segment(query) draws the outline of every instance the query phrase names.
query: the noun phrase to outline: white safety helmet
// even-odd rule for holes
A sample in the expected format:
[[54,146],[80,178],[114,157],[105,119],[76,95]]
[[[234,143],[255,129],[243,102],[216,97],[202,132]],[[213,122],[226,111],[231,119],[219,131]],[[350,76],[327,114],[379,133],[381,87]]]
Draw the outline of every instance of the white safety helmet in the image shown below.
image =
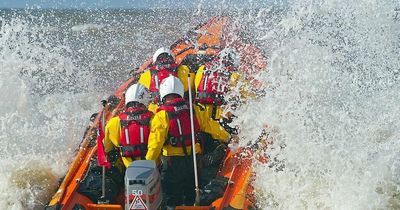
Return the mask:
[[232,66],[236,68],[239,67],[240,63],[240,56],[235,49],[231,48],[224,48],[223,50],[219,52],[218,56],[221,60],[223,62],[228,62],[233,65]]
[[126,91],[125,96],[125,105],[126,105],[130,102],[138,102],[143,104],[147,106],[150,101],[150,95],[146,88],[143,85],[139,84],[133,84],[133,85],[129,87]]
[[174,59],[175,59],[175,57],[170,49],[165,47],[162,47],[157,50],[156,51],[154,54],[152,60],[154,64],[157,60],[157,59],[160,55],[165,53],[169,55]]
[[182,82],[177,77],[170,75],[170,76],[164,79],[161,83],[159,90],[161,99],[163,99],[166,95],[173,94],[177,94],[181,96],[182,97],[184,97],[184,88]]

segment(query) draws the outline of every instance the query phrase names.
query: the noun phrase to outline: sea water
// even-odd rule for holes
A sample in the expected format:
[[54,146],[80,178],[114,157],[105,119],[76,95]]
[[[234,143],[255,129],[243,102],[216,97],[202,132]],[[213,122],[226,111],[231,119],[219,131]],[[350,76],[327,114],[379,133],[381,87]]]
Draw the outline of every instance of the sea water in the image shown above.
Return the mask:
[[238,118],[236,122],[241,128],[242,145],[255,141],[264,123],[268,125],[267,132],[272,143],[265,152],[270,158],[270,164],[260,164],[256,169],[255,183],[259,204],[264,209],[400,209],[400,71],[400,26],[398,9],[399,1],[298,1],[290,2],[287,7],[271,15],[272,8],[266,8],[254,13],[247,19],[253,22],[258,39],[262,44],[269,61],[268,69],[260,78],[267,85],[265,98],[252,102],[238,110]]
[[[334,1],[303,1],[275,2],[252,9],[248,8],[254,1],[238,4],[229,14],[242,25],[243,30],[250,35],[251,41],[261,48],[268,62],[268,68],[255,76],[264,84],[264,96],[248,101],[233,112],[238,116],[232,123],[240,127],[240,145],[255,144],[263,129],[268,133],[270,144],[265,152],[271,160],[266,165],[254,160],[256,174],[254,180],[255,191],[260,209],[400,209],[400,172],[399,143],[400,116],[399,49],[400,29],[398,9],[400,4],[395,1],[366,1],[362,2]],[[158,48],[172,43],[195,25],[205,21],[214,15],[225,14],[227,8],[207,10],[203,1],[195,9],[186,11],[158,10],[0,10],[0,92],[2,97],[0,104],[0,209],[42,209],[55,191],[77,149],[90,116],[101,108],[100,101],[113,92],[119,84],[129,77],[129,71],[138,66]]]

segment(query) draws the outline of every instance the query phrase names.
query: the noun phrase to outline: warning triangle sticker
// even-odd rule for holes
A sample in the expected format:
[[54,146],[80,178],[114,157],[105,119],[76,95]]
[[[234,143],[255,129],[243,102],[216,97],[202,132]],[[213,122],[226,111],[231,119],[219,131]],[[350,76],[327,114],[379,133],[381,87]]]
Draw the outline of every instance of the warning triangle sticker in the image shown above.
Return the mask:
[[142,199],[139,195],[136,195],[133,200],[129,208],[129,210],[146,210],[148,209],[146,205]]

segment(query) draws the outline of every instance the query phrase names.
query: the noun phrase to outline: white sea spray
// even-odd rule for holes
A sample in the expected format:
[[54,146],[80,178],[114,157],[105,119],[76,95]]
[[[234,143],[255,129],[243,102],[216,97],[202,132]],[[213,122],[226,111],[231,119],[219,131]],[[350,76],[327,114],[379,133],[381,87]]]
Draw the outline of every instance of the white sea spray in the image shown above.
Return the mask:
[[267,72],[260,78],[267,85],[265,98],[249,103],[236,112],[238,117],[236,123],[242,127],[241,144],[254,141],[260,132],[260,127],[255,124],[268,124],[267,132],[275,133],[274,143],[267,150],[270,160],[270,164],[257,166],[255,185],[261,208],[266,209],[400,209],[399,133],[400,121],[399,42],[400,30],[397,14],[398,2],[386,1],[369,1],[359,2],[337,1],[332,2],[298,1],[290,3],[274,17],[275,23],[268,18],[270,9],[261,10],[253,19],[259,41],[264,43],[264,48],[269,60]]

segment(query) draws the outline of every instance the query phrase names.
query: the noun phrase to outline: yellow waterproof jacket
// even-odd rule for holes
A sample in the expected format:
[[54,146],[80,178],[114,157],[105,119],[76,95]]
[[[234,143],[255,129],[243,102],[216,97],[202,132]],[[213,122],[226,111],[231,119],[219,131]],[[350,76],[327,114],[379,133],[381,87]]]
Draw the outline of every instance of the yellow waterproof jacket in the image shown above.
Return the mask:
[[211,104],[195,104],[194,107],[195,113],[197,117],[199,124],[200,130],[211,135],[213,139],[221,141],[226,143],[229,141],[230,135],[220,124],[218,121],[214,120],[211,118],[212,114],[212,110],[213,108]]
[[[106,125],[105,130],[105,135],[104,142],[105,152],[107,153],[112,150],[115,145],[118,149],[120,145],[119,145],[121,130],[120,118],[118,116],[110,119]],[[121,156],[124,164],[126,168],[132,163],[133,159],[129,157],[123,157]],[[139,157],[134,160],[138,160],[141,158]]]
[[[157,160],[162,152],[162,155],[167,156],[185,156],[182,147],[175,147],[169,144],[165,144],[168,135],[169,127],[169,120],[167,112],[165,110],[161,110],[155,114],[150,124],[150,133],[148,143],[148,149],[146,157],[147,160]],[[199,143],[196,143],[195,148],[196,154],[201,153],[201,147]],[[193,153],[190,145],[185,148],[189,155]]]
[[[190,74],[190,85],[192,90],[194,90],[194,80],[195,76],[186,65],[180,65],[177,70],[177,76],[180,80],[182,83],[184,87],[184,92],[188,92],[188,74]],[[151,74],[150,70],[145,70],[140,76],[138,83],[143,85],[144,86],[148,89],[150,89],[151,78]],[[158,108],[158,104],[150,103],[148,107],[149,111],[151,111],[155,114]]]

